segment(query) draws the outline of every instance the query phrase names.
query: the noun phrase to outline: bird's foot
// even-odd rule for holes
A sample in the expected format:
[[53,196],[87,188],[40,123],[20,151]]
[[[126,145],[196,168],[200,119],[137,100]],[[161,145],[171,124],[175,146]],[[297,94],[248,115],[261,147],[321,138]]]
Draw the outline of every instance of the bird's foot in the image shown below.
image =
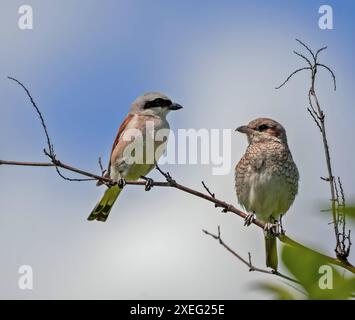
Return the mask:
[[151,189],[154,185],[154,180],[150,178],[144,176],[140,177],[146,181],[145,187],[145,191],[150,191]]
[[264,231],[268,234],[274,236],[278,236],[280,233],[280,225],[278,221],[276,220],[272,222],[268,222],[265,224]]
[[250,226],[253,222],[255,218],[255,214],[253,213],[249,213],[244,219],[244,226]]
[[117,180],[117,183],[118,187],[122,189],[126,184],[126,180],[122,178],[121,178]]

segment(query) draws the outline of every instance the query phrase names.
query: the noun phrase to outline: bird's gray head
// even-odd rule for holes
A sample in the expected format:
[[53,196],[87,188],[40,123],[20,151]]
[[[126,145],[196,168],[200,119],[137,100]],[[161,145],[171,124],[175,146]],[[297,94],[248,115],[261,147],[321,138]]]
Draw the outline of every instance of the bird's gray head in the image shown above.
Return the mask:
[[270,141],[276,141],[287,144],[287,139],[286,132],[284,128],[281,124],[274,120],[267,118],[259,118],[254,120],[253,120],[247,125],[238,127],[236,130],[247,135],[249,143],[265,142]]
[[180,110],[182,106],[176,103],[173,103],[171,99],[165,95],[161,93],[157,92],[148,92],[141,96],[140,96],[132,103],[130,113],[132,114],[136,114],[138,113],[143,115],[164,116],[170,111]]

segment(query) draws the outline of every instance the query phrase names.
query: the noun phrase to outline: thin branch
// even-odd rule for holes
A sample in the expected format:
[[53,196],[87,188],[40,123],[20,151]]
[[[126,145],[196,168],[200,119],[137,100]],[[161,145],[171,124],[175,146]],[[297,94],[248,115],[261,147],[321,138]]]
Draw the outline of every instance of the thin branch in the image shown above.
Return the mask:
[[340,190],[341,198],[342,196],[342,204],[341,204],[344,208],[345,206],[345,196],[343,187],[342,182],[339,176],[338,178],[338,182]]
[[208,194],[214,198],[215,198],[215,193],[212,193],[203,180],[202,182],[201,182],[204,188],[208,193]]
[[320,131],[321,133],[322,131],[321,125],[320,125],[318,120],[310,108],[307,108],[308,111],[318,127]]
[[60,167],[64,167],[60,164],[62,163],[58,160],[57,159],[55,154],[53,153],[48,153],[45,148],[43,151],[44,151],[45,155],[47,155],[51,160],[54,165],[55,168],[58,175],[63,179],[70,182],[79,182],[92,181],[97,179],[91,178],[84,178],[86,179],[78,178],[70,178],[63,175],[59,169]]
[[298,39],[295,40],[300,43],[305,49],[306,47],[306,49],[312,56],[314,61],[316,61],[316,58],[312,50],[304,43],[302,41]]
[[206,235],[210,236],[219,242],[220,245],[222,246],[233,255],[249,268],[249,272],[255,271],[267,274],[274,275],[293,282],[298,284],[300,283],[296,280],[283,274],[276,270],[271,270],[259,268],[253,265],[251,259],[251,255],[249,251],[248,256],[248,261],[246,260],[234,250],[224,242],[221,236],[220,226],[218,226],[218,233],[217,235],[210,232],[206,230],[202,230]]
[[48,151],[45,149],[43,150],[45,155],[47,155],[51,160],[59,176],[65,180],[73,182],[75,182],[92,181],[94,179],[79,179],[69,178],[63,175],[60,171],[58,167],[61,167],[57,164],[60,162],[56,159],[55,151],[54,153],[54,147],[51,141],[45,121],[43,116],[37,105],[34,100],[29,91],[22,82],[10,76],[7,78],[15,82],[24,89],[25,92],[29,98],[31,103],[35,110],[39,118],[46,137],[46,144],[47,142]]
[[[50,162],[26,162],[12,161],[0,160],[0,165],[21,166],[44,167],[53,167],[57,166],[63,169],[88,177],[92,180],[100,181],[105,184],[112,185],[116,184],[118,182],[109,178],[94,174],[77,168],[59,161],[56,165]],[[143,181],[126,181],[126,185],[141,185],[143,186],[147,183]],[[171,187],[171,184],[166,182],[154,182],[154,186],[165,187]],[[86,182],[89,179],[85,179]]]
[[311,68],[312,68],[312,64],[308,58],[296,51],[292,51],[295,52],[293,53],[297,55],[306,61]]
[[324,113],[321,118],[320,116],[319,118],[319,116],[313,105],[312,100],[312,92],[313,91],[309,90],[308,95],[308,101],[309,107],[311,110],[314,116],[317,117],[318,120],[322,120],[320,119],[324,118]]
[[51,167],[56,166],[52,163],[42,162],[28,162],[12,161],[0,160],[0,165],[18,166],[22,166],[39,167]]
[[[304,43],[300,40],[296,39],[312,56],[314,62],[308,67],[302,68],[311,70],[311,84],[308,93],[308,98],[309,106],[307,110],[321,132],[328,174],[328,177],[321,177],[321,179],[329,183],[331,198],[332,213],[334,233],[336,241],[335,251],[337,258],[346,262],[350,252],[351,241],[350,238],[350,229],[347,236],[345,230],[345,219],[343,222],[339,222],[339,196],[337,188],[337,184],[334,179],[331,161],[329,146],[326,132],[325,121],[325,114],[321,107],[316,94],[315,87],[316,76],[318,67],[325,68],[331,75],[333,80],[334,90],[336,90],[336,78],[334,73],[330,67],[318,62],[318,55],[328,47],[322,47],[314,54],[312,50]],[[297,69],[288,77],[285,82],[276,89],[281,87],[296,73],[302,70],[302,69]],[[303,55],[294,51],[294,53],[304,59],[309,65],[310,61]],[[343,232],[339,232],[339,227],[342,227]],[[345,246],[346,239],[348,242],[348,246]]]
[[324,68],[329,71],[331,75],[333,80],[334,90],[335,92],[336,90],[336,78],[334,72],[327,66],[323,64],[317,63],[316,65]]
[[51,143],[47,128],[43,117],[42,114],[34,100],[29,91],[24,85],[23,83],[22,83],[18,80],[10,76],[7,78],[15,82],[23,88],[29,98],[32,105],[34,107],[37,114],[39,118],[44,131],[46,138],[46,142],[50,153],[51,152],[53,151],[53,146]]
[[348,232],[346,232],[346,223],[345,196],[343,186],[339,176],[336,181],[334,178],[334,186],[336,194],[337,214],[337,220],[336,222],[338,226],[338,230],[341,229],[338,233],[337,238],[338,236],[338,245],[336,249],[336,252],[338,256],[342,257],[342,259],[347,259],[350,253],[351,245],[352,245],[350,237],[351,232],[349,228]]
[[[203,180],[202,182],[201,182],[204,188],[207,192],[212,198],[215,198],[215,193],[212,193]],[[215,204],[215,206],[216,208],[221,207],[223,208],[222,212],[225,213],[226,213],[228,208],[224,206],[222,206]]]
[[156,164],[156,168],[159,172],[166,180],[170,185],[170,186],[174,186],[175,182],[176,183],[174,179],[173,180],[169,172],[165,172],[162,170],[160,168],[158,164]]
[[98,162],[102,177],[103,176],[104,176],[106,172],[106,168],[105,170],[102,163],[102,161],[101,157],[99,157]]
[[334,184],[335,196],[336,194],[335,199],[335,201],[337,204],[338,209],[340,205],[339,194],[339,193],[336,180],[334,178],[333,182]]
[[323,50],[327,49],[327,46],[323,47],[317,50],[316,54],[315,55],[315,59],[317,62],[318,59],[319,52],[320,54]]
[[285,85],[292,77],[293,76],[297,73],[304,70],[311,70],[311,67],[305,67],[298,69],[291,73],[282,84],[276,87],[275,89],[279,89]]

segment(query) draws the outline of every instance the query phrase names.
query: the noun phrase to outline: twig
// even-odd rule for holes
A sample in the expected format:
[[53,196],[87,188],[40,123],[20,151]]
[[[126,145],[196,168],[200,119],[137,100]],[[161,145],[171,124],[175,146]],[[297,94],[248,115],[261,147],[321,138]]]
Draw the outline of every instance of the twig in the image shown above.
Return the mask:
[[156,168],[159,172],[166,180],[170,186],[174,186],[176,183],[177,182],[173,179],[172,178],[169,172],[166,172],[162,171],[158,165],[159,164],[156,164]]
[[312,69],[312,64],[308,58],[301,54],[296,51],[292,51],[295,52],[293,53],[304,59],[308,64]]
[[[205,183],[206,182],[202,181],[201,182],[204,188],[207,192],[212,198],[215,198],[215,193],[212,193]],[[227,206],[223,206],[216,204],[215,203],[215,208],[221,207],[223,208],[222,211],[223,213],[227,213],[228,212],[228,208]]]
[[203,180],[202,182],[201,182],[204,188],[208,193],[211,197],[215,198],[215,193],[212,193]]
[[39,118],[42,126],[43,127],[46,138],[46,142],[50,153],[51,152],[53,151],[53,145],[52,145],[44,119],[41,112],[38,107],[34,100],[29,91],[24,85],[23,83],[22,83],[18,80],[10,76],[7,78],[15,82],[23,88],[29,98],[32,105],[34,107]]
[[311,68],[309,67],[304,67],[299,69],[298,69],[291,73],[282,84],[276,87],[275,89],[279,89],[285,85],[292,77],[293,76],[297,73],[304,70],[311,70]]
[[306,49],[312,56],[314,61],[316,61],[316,58],[313,52],[305,43],[300,40],[296,38],[296,41],[300,43],[305,49],[306,47]]
[[0,165],[18,166],[22,166],[39,167],[51,167],[56,166],[52,163],[38,162],[26,162],[14,161],[0,160]]
[[322,131],[321,125],[320,125],[318,120],[314,114],[311,110],[312,109],[308,108],[307,109],[314,121],[318,127],[321,133]]
[[[346,214],[345,197],[342,182],[339,176],[336,181],[334,178],[334,185],[336,196],[336,204],[337,220],[336,222],[338,226],[338,230],[340,229],[342,230],[338,232],[337,237],[338,241],[338,245],[336,249],[336,254],[343,259],[347,259],[350,253],[351,245],[352,245],[350,237],[351,232],[349,228],[348,232],[346,232]],[[339,192],[340,189],[340,194]]]
[[344,208],[345,206],[345,196],[343,187],[342,182],[339,176],[338,177],[338,183],[340,188],[340,192],[342,199],[342,204],[341,204]]
[[24,89],[25,92],[29,98],[31,103],[35,110],[39,118],[46,137],[46,141],[48,149],[48,151],[45,149],[43,150],[45,155],[47,155],[51,160],[59,176],[65,180],[69,181],[74,182],[92,181],[94,179],[81,179],[69,178],[63,175],[60,171],[58,167],[60,167],[54,151],[54,147],[51,141],[46,124],[44,118],[42,114],[30,93],[23,83],[16,79],[12,77],[7,78],[15,82]]
[[[311,55],[313,59],[313,63],[310,63],[310,60],[303,55],[295,51],[294,52],[296,55],[304,59],[310,66],[295,70],[277,89],[281,88],[297,72],[304,70],[311,70],[311,81],[310,88],[308,92],[308,98],[309,106],[307,110],[321,132],[323,143],[328,174],[328,177],[321,177],[321,179],[329,183],[331,198],[333,225],[336,242],[335,251],[337,258],[346,262],[350,252],[350,232],[347,237],[345,230],[345,219],[341,222],[342,226],[343,232],[339,232],[339,196],[336,183],[333,173],[329,147],[325,125],[325,114],[321,107],[316,94],[315,87],[316,76],[318,67],[324,68],[332,75],[334,90],[336,90],[336,78],[334,73],[330,67],[318,62],[318,57],[320,52],[324,51],[328,47],[323,47],[317,50],[315,54],[313,52],[307,45],[300,40],[296,39]],[[348,240],[349,245],[345,247],[345,239]]]
[[102,160],[100,156],[98,160],[100,171],[101,171],[101,175],[104,176],[106,172],[106,168],[105,170],[102,163]]
[[328,48],[327,47],[326,45],[325,47],[323,47],[317,50],[315,57],[316,62],[317,60],[319,53]]
[[238,259],[249,268],[249,272],[250,272],[254,271],[268,274],[278,276],[284,279],[291,281],[295,283],[299,283],[298,281],[294,279],[283,274],[276,270],[271,270],[259,268],[253,265],[251,259],[251,255],[249,251],[248,254],[248,261],[246,260],[222,240],[221,235],[220,226],[218,226],[218,233],[217,235],[210,232],[206,230],[202,230],[205,234],[210,236],[219,242],[220,246],[221,245],[228,251]]
[[324,68],[330,72],[333,80],[334,90],[335,92],[337,87],[336,84],[336,78],[334,72],[327,66],[323,64],[318,63],[315,65],[320,66]]

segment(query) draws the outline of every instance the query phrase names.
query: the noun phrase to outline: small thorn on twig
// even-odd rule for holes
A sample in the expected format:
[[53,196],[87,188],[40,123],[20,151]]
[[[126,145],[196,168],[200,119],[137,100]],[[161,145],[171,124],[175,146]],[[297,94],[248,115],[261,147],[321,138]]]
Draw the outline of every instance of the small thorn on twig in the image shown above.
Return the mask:
[[172,178],[169,172],[166,172],[162,171],[158,165],[157,163],[155,166],[157,170],[158,170],[161,175],[163,175],[168,183],[173,186],[174,185],[176,185],[176,181]]
[[204,188],[207,192],[212,198],[215,198],[215,193],[212,193],[208,187],[206,185],[204,181],[201,181],[202,184]]
[[[204,188],[211,197],[215,199],[215,193],[212,193],[205,183],[206,182],[202,181],[201,182]],[[216,202],[214,205],[215,208],[218,208],[219,206]]]
[[[225,205],[214,203],[214,207],[217,208],[222,208],[222,213],[227,213],[229,210],[230,209],[228,205]],[[206,182],[202,181],[201,182],[204,188],[210,196],[214,199],[215,199],[215,193],[212,193],[205,183]]]
[[107,170],[103,168],[102,159],[100,156],[98,160],[100,171],[101,171],[101,175],[104,176]]

